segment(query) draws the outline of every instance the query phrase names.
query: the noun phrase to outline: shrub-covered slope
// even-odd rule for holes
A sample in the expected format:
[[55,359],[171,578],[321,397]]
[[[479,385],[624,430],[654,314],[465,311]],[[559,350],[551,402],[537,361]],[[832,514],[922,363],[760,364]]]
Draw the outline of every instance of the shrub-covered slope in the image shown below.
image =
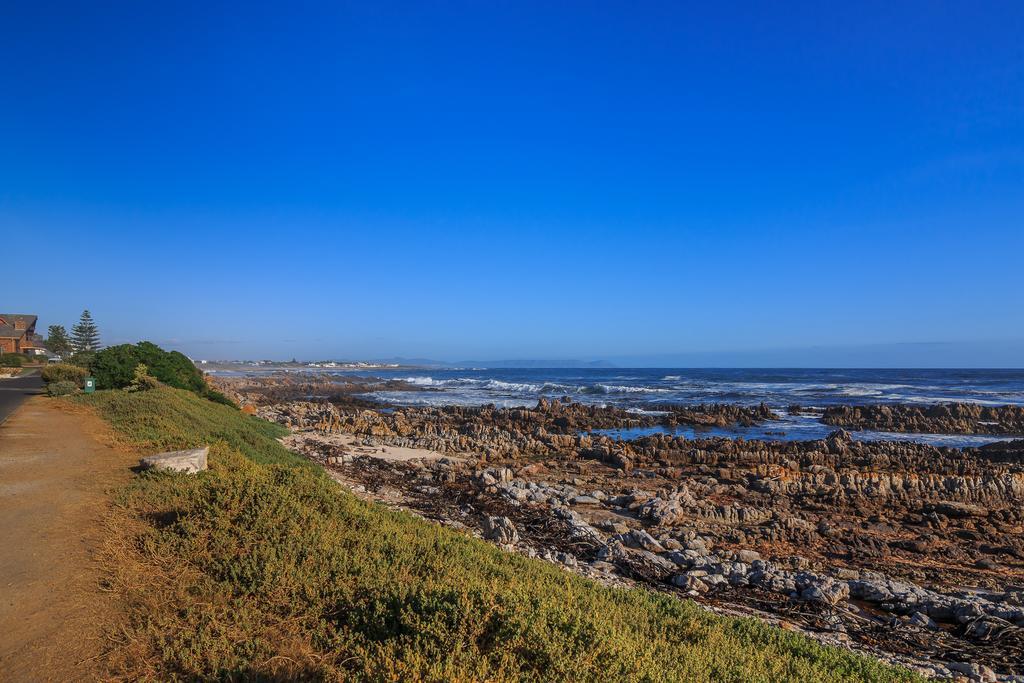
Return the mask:
[[804,681],[911,680],[910,674],[751,620],[718,618],[685,601],[647,591],[604,588],[548,564],[505,553],[493,546],[409,515],[358,500],[274,442],[278,428],[179,390],[165,389],[135,393],[103,392],[77,399],[94,407],[127,439],[151,448],[176,448],[217,441],[210,454],[211,470],[196,476],[144,474],[120,497],[121,519],[108,552],[114,584],[127,598],[133,615],[118,660],[124,677],[339,679],[407,681],[494,680]]
[[92,406],[127,440],[141,448],[153,451],[181,449],[206,445],[217,440],[223,440],[257,463],[280,463],[313,467],[304,459],[288,451],[276,439],[288,432],[284,427],[244,414],[232,407],[199,399],[195,394],[167,387],[141,392],[103,391],[77,397],[78,402]]
[[98,389],[118,389],[130,386],[134,379],[136,369],[139,364],[145,365],[149,374],[170,387],[187,390],[214,401],[231,405],[230,400],[207,385],[202,373],[186,356],[176,351],[167,351],[152,343],[143,341],[136,344],[125,344],[108,347],[95,353],[89,365],[90,370],[95,377]]

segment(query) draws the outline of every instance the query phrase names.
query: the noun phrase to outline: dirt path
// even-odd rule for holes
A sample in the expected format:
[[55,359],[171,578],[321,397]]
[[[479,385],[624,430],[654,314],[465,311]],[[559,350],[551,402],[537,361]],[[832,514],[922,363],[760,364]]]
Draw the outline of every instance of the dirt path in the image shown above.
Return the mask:
[[90,415],[68,412],[51,399],[33,396],[0,427],[0,681],[41,681],[94,680],[101,675],[104,643],[101,625],[117,617],[114,602],[100,587],[101,574],[93,556],[102,537],[101,521],[108,505],[108,490],[130,478],[135,458],[104,445],[102,421]]

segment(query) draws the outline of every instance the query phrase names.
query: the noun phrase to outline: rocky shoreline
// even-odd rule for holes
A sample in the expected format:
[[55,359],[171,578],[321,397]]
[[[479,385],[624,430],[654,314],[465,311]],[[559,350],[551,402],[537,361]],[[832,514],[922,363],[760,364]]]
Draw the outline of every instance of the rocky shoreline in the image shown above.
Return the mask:
[[945,678],[960,676],[976,680],[1024,681],[1024,442],[976,449],[941,448],[906,442],[857,442],[841,429],[820,441],[768,442],[721,438],[693,440],[661,434],[626,442],[586,434],[587,430],[676,423],[728,425],[771,418],[768,407],[707,406],[671,407],[657,415],[544,399],[535,408],[387,407],[308,401],[269,402],[262,393],[256,414],[292,428],[286,445],[323,465],[337,478],[359,494],[474,533],[519,552],[545,559],[606,583],[636,583],[690,597],[714,610],[749,614]]
[[300,400],[326,401],[341,405],[363,407],[378,407],[378,403],[363,398],[359,395],[379,391],[431,391],[430,387],[424,387],[401,380],[387,380],[375,377],[341,376],[322,373],[310,373],[279,372],[267,375],[218,376],[206,375],[208,382],[249,413],[256,407]]

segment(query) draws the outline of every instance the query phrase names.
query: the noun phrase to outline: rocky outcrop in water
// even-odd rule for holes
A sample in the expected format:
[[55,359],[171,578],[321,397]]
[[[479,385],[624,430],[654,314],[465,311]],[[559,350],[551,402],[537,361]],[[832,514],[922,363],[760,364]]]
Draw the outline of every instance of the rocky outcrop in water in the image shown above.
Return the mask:
[[296,401],[262,407],[257,410],[259,417],[295,428],[315,428],[376,437],[384,440],[390,445],[430,449],[443,453],[478,452],[487,457],[516,457],[572,452],[591,447],[592,439],[580,432],[597,429],[643,427],[686,424],[712,425],[753,424],[773,415],[766,406],[749,407],[715,404],[685,407],[665,406],[656,414],[632,412],[621,408],[574,403],[568,399],[550,400],[541,398],[535,408],[498,408],[492,405],[477,407],[450,406],[360,410],[323,402]]
[[208,382],[240,406],[264,406],[293,401],[306,401],[329,402],[349,408],[379,407],[379,403],[358,396],[379,391],[430,391],[431,389],[412,384],[402,380],[389,380],[373,377],[342,376],[326,373],[303,373],[281,372],[269,375],[241,376],[208,376]]
[[826,424],[842,427],[846,429],[900,432],[961,434],[1024,434],[1024,406],[986,406],[970,403],[947,403],[931,406],[898,405],[830,406],[825,409],[822,419]]

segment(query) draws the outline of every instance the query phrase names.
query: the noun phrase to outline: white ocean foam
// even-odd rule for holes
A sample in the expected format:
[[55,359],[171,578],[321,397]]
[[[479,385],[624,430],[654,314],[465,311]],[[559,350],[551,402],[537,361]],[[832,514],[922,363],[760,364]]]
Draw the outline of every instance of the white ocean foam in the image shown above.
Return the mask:
[[550,382],[543,385],[541,391],[545,393],[555,393],[566,394],[581,393],[580,390],[582,387],[557,383]]
[[1024,401],[998,400],[985,400],[967,396],[921,396],[897,394],[882,395],[882,398],[892,401],[896,401],[910,403],[918,403],[928,405],[942,404],[955,402],[960,403],[969,403],[987,406],[999,406],[1009,404],[1022,404]]
[[595,390],[601,393],[606,393],[610,394],[617,393],[651,393],[655,394],[662,393],[670,393],[671,390],[662,388],[642,387],[618,385],[600,384],[593,385]]
[[863,387],[849,386],[836,391],[840,395],[850,397],[858,397],[879,396],[883,394],[880,390]]
[[[497,379],[484,376],[462,377],[415,375],[403,379],[413,386],[443,390],[428,399],[432,403],[489,403],[515,396],[520,404],[544,395],[572,395],[578,400],[591,403],[606,395],[610,402],[627,404],[643,401],[701,402],[718,401],[748,404],[766,401],[779,406],[791,403],[876,402],[907,402],[921,405],[960,401],[985,405],[1024,404],[1024,394],[1007,391],[928,384],[912,384],[898,381],[855,381],[849,382],[819,381],[716,381],[712,379],[684,378],[682,374],[652,375],[646,383],[640,381],[623,384],[612,381],[577,383],[578,377],[555,377],[545,382],[542,378],[519,381],[512,377]],[[612,375],[613,380],[626,376]]]
[[668,414],[666,411],[650,410],[640,408],[632,407],[625,409],[627,413],[650,416],[659,416]]
[[774,385],[779,391],[795,393],[825,393],[834,392],[848,386],[834,383],[806,383],[804,384],[790,384]]
[[438,386],[445,382],[436,380],[432,377],[427,376],[425,377],[414,376],[412,377],[407,377],[400,380],[412,385],[423,386]]
[[509,382],[498,380],[487,380],[483,382],[482,386],[487,389],[507,392],[526,393],[539,393],[542,389],[544,385],[533,384],[529,383],[521,383]]
[[492,391],[506,393],[518,393],[539,394],[543,392],[553,392],[573,393],[579,390],[579,387],[550,382],[542,384],[523,382],[513,382],[495,379],[456,378],[450,379],[438,379],[428,376],[412,376],[401,379],[407,383],[417,386],[445,388],[452,390],[465,389],[469,390]]
[[531,407],[535,404],[535,400],[530,398],[499,398],[474,392],[462,393],[447,392],[437,393],[380,391],[360,395],[391,404],[406,406],[443,406],[448,405],[477,406],[485,404],[494,404],[500,407],[516,408],[521,407]]

